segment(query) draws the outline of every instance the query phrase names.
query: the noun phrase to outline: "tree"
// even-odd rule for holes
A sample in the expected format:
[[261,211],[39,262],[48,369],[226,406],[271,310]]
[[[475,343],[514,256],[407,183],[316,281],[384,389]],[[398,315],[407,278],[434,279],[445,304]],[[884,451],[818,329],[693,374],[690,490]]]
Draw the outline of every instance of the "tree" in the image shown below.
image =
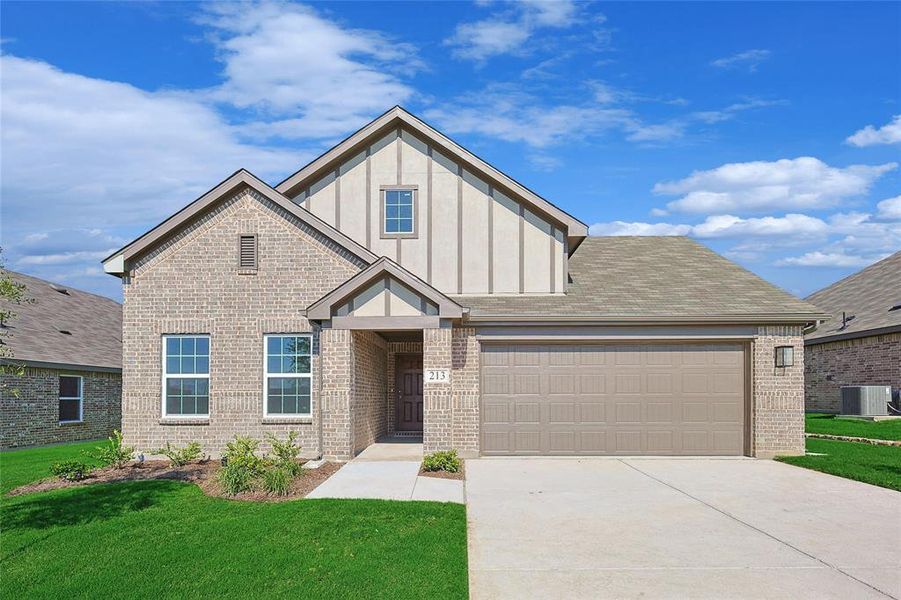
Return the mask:
[[[26,296],[26,286],[13,280],[2,261],[2,248],[0,248],[0,375],[21,376],[24,372],[24,367],[10,362],[13,357],[13,353],[6,340],[10,337],[8,326],[16,314],[11,309],[16,305],[33,302]],[[9,385],[3,380],[0,384],[0,392],[4,391]],[[18,390],[12,389],[13,395],[18,395]]]

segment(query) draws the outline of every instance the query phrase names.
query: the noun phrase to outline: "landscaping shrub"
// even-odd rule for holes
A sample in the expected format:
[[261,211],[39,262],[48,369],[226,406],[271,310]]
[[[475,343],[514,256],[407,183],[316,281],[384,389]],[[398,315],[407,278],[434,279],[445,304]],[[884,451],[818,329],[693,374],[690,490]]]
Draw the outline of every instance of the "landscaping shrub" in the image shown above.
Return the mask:
[[260,441],[253,438],[237,435],[234,440],[226,444],[226,451],[223,456],[223,466],[217,475],[225,493],[231,495],[253,490],[256,486],[258,480],[266,470],[267,463],[266,459],[256,454]]
[[290,431],[286,440],[282,441],[273,435],[268,433],[267,438],[272,448],[272,455],[271,460],[274,466],[284,470],[292,477],[302,473],[302,469],[298,459],[301,449],[296,443],[297,433],[294,431]]
[[118,430],[114,430],[113,435],[109,437],[107,443],[101,446],[97,446],[93,452],[87,452],[84,454],[97,461],[103,466],[113,466],[117,468],[122,468],[134,458],[134,446],[124,446],[122,433]]
[[76,481],[84,479],[92,470],[88,465],[81,461],[75,460],[67,460],[61,462],[55,463],[51,466],[50,470],[52,474],[62,479],[69,481]]
[[180,467],[201,457],[201,447],[198,442],[192,441],[182,449],[172,446],[167,442],[165,446],[155,452],[164,455],[170,460],[172,467]]
[[279,466],[271,465],[265,472],[263,478],[263,488],[267,493],[279,496],[283,496],[287,495],[294,475],[284,468]]
[[456,473],[460,471],[461,467],[461,462],[457,454],[456,450],[451,450],[447,451],[440,451],[429,454],[424,457],[422,465],[423,470],[432,472],[437,471],[442,471],[452,473]]

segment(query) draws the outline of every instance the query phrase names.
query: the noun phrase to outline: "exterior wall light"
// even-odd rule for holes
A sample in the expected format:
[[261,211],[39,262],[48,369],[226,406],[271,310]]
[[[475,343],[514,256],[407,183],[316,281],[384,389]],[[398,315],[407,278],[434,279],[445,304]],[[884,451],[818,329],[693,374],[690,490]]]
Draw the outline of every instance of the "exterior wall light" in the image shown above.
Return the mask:
[[778,368],[793,367],[793,346],[777,346],[775,349],[775,366]]

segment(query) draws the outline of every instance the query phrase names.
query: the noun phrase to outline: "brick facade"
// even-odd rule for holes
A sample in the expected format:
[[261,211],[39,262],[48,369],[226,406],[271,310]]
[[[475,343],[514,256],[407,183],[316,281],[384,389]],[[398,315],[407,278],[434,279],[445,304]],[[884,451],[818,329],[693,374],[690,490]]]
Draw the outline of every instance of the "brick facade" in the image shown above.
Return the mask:
[[805,406],[808,411],[840,412],[840,387],[847,385],[890,385],[894,388],[901,388],[901,333],[890,334],[806,345],[805,350]]
[[453,424],[454,414],[452,400],[452,388],[455,375],[452,369],[452,330],[448,328],[431,328],[423,330],[423,366],[424,372],[430,369],[443,369],[451,371],[451,382],[430,383],[424,380],[423,389],[423,441],[425,453],[453,448]]
[[372,331],[353,331],[354,394],[353,409],[354,452],[361,451],[381,437],[387,434],[389,421],[394,421],[392,414],[390,420],[387,395],[388,386],[387,374],[388,345],[382,337]]
[[[152,451],[168,441],[179,445],[196,440],[202,444],[204,452],[217,456],[236,433],[262,439],[267,432],[282,437],[291,429],[299,433],[304,456],[319,456],[320,344],[318,331],[301,315],[304,308],[362,269],[363,262],[254,191],[245,190],[226,200],[135,263],[124,285],[123,328],[123,432],[127,442],[142,451]],[[313,333],[312,417],[289,420],[263,419],[263,335],[269,333],[305,333]],[[210,418],[191,420],[162,419],[161,380],[162,334],[208,334],[210,338]],[[243,234],[258,235],[258,269],[240,272],[237,263],[238,237]],[[348,361],[332,360],[323,384],[334,385],[336,370],[351,368]]]
[[[754,457],[768,458],[778,455],[796,455],[804,453],[804,348],[800,326],[770,326],[758,328],[756,339],[752,345],[751,386],[751,452]],[[794,363],[791,368],[775,368],[775,350],[776,346],[792,346],[794,350]]]
[[[121,428],[121,402],[122,376],[118,373],[38,368],[27,367],[21,376],[17,375],[3,374],[0,389],[0,448],[6,448],[105,438],[109,436],[113,430]],[[59,423],[59,378],[61,374],[82,376],[83,391],[82,421],[77,423]]]

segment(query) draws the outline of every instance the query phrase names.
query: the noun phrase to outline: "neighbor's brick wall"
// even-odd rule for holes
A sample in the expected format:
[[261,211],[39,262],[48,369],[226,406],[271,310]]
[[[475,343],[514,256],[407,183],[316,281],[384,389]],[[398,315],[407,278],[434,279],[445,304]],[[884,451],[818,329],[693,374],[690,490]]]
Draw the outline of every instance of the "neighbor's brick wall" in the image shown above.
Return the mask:
[[[423,441],[425,453],[453,448],[453,427],[452,384],[454,375],[452,371],[450,383],[427,383],[424,376],[423,391]],[[424,372],[429,369],[452,369],[452,330],[448,328],[430,328],[423,330],[423,366]]]
[[[117,373],[36,368],[25,368],[22,375],[3,374],[0,392],[0,448],[17,447],[103,438],[108,437],[113,430],[121,427],[121,375]],[[59,424],[59,374],[76,375],[83,377],[83,422]]]
[[[767,458],[780,455],[796,455],[804,453],[804,355],[803,339],[800,326],[767,326],[758,328],[757,336],[752,345],[752,456]],[[788,344],[794,348],[794,365],[789,368],[776,368],[774,347]]]
[[[136,445],[139,450],[152,451],[168,441],[180,445],[196,439],[207,453],[218,455],[235,433],[261,438],[268,432],[282,437],[290,430],[298,431],[304,457],[320,455],[317,415],[320,390],[320,346],[318,333],[301,313],[304,308],[348,279],[364,266],[363,262],[254,191],[245,190],[222,202],[180,233],[137,261],[124,286],[123,327],[123,430],[127,443]],[[312,399],[312,418],[290,421],[263,420],[263,335],[267,333],[305,333],[314,333]],[[161,402],[161,337],[168,333],[210,334],[210,418],[184,422],[163,421]],[[238,235],[258,234],[259,260],[257,272],[241,273],[237,267]]]
[[387,401],[388,423],[388,434],[394,434],[396,427],[396,406],[395,401],[397,397],[396,376],[396,369],[395,358],[397,354],[421,354],[423,345],[421,341],[411,341],[407,342],[389,342],[387,348]]
[[359,452],[388,432],[389,415],[387,397],[387,359],[388,345],[382,337],[372,331],[354,331],[352,337],[354,390],[353,413],[353,452]]
[[480,345],[476,337],[475,328],[454,328],[452,336],[452,414],[453,418],[452,439],[452,446],[462,454],[472,455],[478,453],[480,446],[480,419],[479,415],[480,399]]
[[901,332],[883,335],[809,345],[805,346],[805,408],[810,411],[839,412],[841,403],[841,385],[890,385],[894,388],[901,388]]

